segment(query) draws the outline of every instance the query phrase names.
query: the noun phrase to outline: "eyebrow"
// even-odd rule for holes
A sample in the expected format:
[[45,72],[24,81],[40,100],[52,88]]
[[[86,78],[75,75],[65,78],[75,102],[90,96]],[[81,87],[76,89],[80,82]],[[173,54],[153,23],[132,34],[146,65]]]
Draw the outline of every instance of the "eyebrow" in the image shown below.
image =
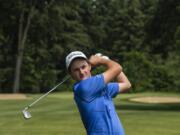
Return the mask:
[[72,69],[75,70],[76,70],[86,66],[88,66],[84,63],[80,66]]

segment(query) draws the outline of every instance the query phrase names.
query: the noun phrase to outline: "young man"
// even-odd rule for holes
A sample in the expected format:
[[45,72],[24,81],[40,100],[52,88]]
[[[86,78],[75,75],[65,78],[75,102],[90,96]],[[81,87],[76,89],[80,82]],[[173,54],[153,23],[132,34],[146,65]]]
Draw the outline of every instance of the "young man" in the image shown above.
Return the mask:
[[[74,95],[74,99],[80,112],[81,118],[87,133],[87,135],[124,135],[124,131],[115,109],[114,104],[112,98],[114,98],[117,94],[125,91],[131,87],[131,85],[125,74],[122,71],[122,67],[116,62],[101,56],[93,55],[88,59],[85,54],[79,51],[75,51],[66,56],[66,67],[69,73],[73,79],[77,81],[74,85],[73,89]],[[91,68],[101,65],[107,66],[107,70],[103,73],[93,76],[91,74]],[[118,81],[116,82],[109,82],[115,79]]]

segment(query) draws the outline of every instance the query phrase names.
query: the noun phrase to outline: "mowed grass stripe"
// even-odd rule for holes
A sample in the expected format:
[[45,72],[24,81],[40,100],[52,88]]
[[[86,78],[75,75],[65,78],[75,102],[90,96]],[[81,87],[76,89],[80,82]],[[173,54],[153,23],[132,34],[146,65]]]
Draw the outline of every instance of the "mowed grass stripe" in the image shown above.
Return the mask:
[[[0,135],[85,135],[85,131],[80,118],[79,113],[75,104],[73,100],[73,93],[54,93],[49,95],[44,99],[28,110],[32,113],[32,117],[29,121],[24,119],[21,112],[24,107],[32,102],[42,95],[33,95],[29,94],[27,95],[32,98],[25,100],[13,100],[0,101]],[[118,114],[119,115],[125,129],[126,135],[179,135],[180,133],[179,122],[180,124],[180,105],[154,104],[144,104],[129,102],[128,98],[143,96],[143,92],[139,94],[128,94],[120,95],[114,99]],[[157,95],[156,93],[145,93],[144,96],[150,96]],[[168,96],[168,93],[163,93],[162,96]],[[172,95],[179,96],[176,94],[169,94]],[[158,93],[158,96],[162,95]]]

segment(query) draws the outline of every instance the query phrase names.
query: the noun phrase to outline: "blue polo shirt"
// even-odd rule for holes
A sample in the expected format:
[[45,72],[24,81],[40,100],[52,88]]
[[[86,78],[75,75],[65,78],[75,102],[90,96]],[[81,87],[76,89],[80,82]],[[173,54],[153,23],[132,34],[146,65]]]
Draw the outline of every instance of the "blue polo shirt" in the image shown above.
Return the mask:
[[76,83],[73,88],[74,92],[74,99],[78,107],[81,117],[82,120],[87,133],[87,135],[124,135],[124,131],[115,109],[112,99],[114,97],[118,94],[119,90],[119,86],[118,83],[111,83],[105,84],[103,75],[101,74],[100,74],[81,81]]

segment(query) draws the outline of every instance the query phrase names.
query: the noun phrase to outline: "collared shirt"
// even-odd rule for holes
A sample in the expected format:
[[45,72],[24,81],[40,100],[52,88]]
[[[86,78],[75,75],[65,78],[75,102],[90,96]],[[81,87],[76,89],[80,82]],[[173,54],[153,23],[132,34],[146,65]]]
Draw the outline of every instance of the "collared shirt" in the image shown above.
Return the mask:
[[99,75],[93,76],[89,78],[76,83],[74,86],[74,99],[77,105],[85,128],[87,132],[87,135],[124,135],[124,131],[115,109],[112,99],[114,97],[119,93],[119,87],[118,83],[111,83],[105,84],[103,75],[101,74]]

